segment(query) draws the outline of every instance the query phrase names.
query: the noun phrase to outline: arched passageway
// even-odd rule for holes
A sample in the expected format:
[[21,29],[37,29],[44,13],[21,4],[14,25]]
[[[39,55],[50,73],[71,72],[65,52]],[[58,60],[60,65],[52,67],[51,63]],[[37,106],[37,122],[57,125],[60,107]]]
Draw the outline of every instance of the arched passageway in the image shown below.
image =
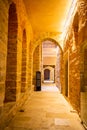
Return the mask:
[[[32,92],[33,91],[32,86],[32,78],[35,85],[36,81],[36,71],[41,71],[41,80],[43,81],[44,77],[44,67],[53,67],[53,73],[50,68],[50,76],[46,77],[47,80],[51,79],[51,75],[53,77],[57,87],[62,89],[62,94],[68,98],[73,107],[81,116],[82,122],[87,125],[87,66],[87,43],[82,47],[83,42],[87,40],[87,0],[68,0],[69,2],[62,0],[48,2],[48,5],[46,0],[39,2],[40,1],[24,0],[0,0],[0,61],[1,59],[0,66],[0,124],[1,129],[1,122],[8,121],[9,117],[13,117],[16,112]],[[45,119],[49,117],[55,116],[53,120],[56,122],[50,122],[51,128],[56,129],[56,126],[52,127],[55,123],[57,126],[60,120],[54,120],[57,118],[57,114],[55,114],[55,110],[59,111],[58,118],[64,116],[59,115],[61,109],[64,104],[63,103],[59,110],[60,103],[57,107],[51,107],[55,105],[47,103],[46,109],[44,108],[45,112],[42,116],[46,115]],[[35,114],[37,109],[44,113],[43,108],[39,109],[40,105],[43,107],[43,100],[41,100],[42,104],[39,105],[39,107],[34,109]],[[53,113],[47,112],[48,108],[52,108]],[[57,103],[54,99],[50,98],[50,103],[53,99],[53,103]],[[80,49],[82,49],[82,54],[80,58]],[[61,94],[57,94],[56,98],[62,95]],[[55,49],[56,57],[54,58],[54,51]],[[43,123],[40,122],[43,130]],[[29,108],[34,106],[29,104]],[[63,48],[63,60],[62,57],[62,50]],[[51,129],[46,126],[45,129]],[[36,103],[36,98],[35,100],[31,99]],[[62,113],[65,117],[66,113]],[[59,40],[59,43],[55,42]],[[5,129],[11,129],[10,127]],[[44,9],[45,5],[47,8]],[[24,125],[23,122],[20,124]],[[64,13],[69,11],[69,13]],[[60,87],[62,83],[62,88]],[[37,93],[38,98],[39,93]],[[37,103],[35,107],[39,104]],[[29,129],[33,129],[33,128],[27,128]],[[42,91],[40,96],[41,98]],[[28,129],[26,128],[22,128],[23,129]],[[65,23],[65,19],[67,20]],[[46,101],[44,105],[46,105]],[[82,60],[79,59],[82,58]],[[2,124],[8,124],[7,123]],[[61,9],[62,6],[62,11]],[[62,64],[61,62],[62,59]],[[62,74],[61,72],[62,69]],[[60,81],[61,78],[61,83]],[[30,117],[30,112],[29,115]],[[29,118],[25,119],[26,120]],[[75,128],[70,128],[73,129]],[[62,49],[61,48],[62,45]],[[65,108],[64,111],[65,112]]]
[[34,86],[36,82],[35,79],[36,81],[35,75],[36,77],[36,71],[40,71],[41,73],[41,81],[44,82],[44,80],[49,80],[49,82],[52,81],[51,83],[54,82],[56,83],[56,86],[60,88],[61,86],[60,80],[61,66],[62,52],[60,47],[56,41],[50,38],[46,39],[44,39],[36,48],[33,54],[33,82]]

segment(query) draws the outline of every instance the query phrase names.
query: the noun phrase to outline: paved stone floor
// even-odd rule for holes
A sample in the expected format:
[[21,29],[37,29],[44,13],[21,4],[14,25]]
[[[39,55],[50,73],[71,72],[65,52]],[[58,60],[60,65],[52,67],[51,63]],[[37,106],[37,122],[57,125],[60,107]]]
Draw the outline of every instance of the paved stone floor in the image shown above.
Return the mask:
[[[13,118],[9,124],[5,129],[6,130],[84,130],[83,126],[80,124],[80,120],[77,114],[68,103],[56,88],[55,87],[55,86],[49,86],[48,88],[46,88],[47,86],[43,86],[42,89],[42,91],[39,91],[33,92],[32,96],[26,101],[24,105],[21,109],[22,110],[18,111],[14,118]],[[54,90],[57,90],[57,91],[53,91],[53,87],[54,87]],[[48,89],[49,87],[51,88],[49,89]]]

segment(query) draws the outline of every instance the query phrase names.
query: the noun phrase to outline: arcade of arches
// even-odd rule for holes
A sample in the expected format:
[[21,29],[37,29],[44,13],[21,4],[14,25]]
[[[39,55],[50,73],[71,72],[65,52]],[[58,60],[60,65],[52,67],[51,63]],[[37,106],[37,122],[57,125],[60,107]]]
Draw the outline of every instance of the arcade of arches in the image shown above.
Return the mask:
[[[78,113],[81,117],[81,112],[83,112],[83,109],[87,108],[87,0],[78,0],[74,5],[70,15],[68,16],[66,28],[62,34],[59,32],[46,31],[41,31],[33,30],[32,25],[31,19],[30,21],[26,10],[25,3],[21,0],[0,0],[0,116],[0,124],[4,113],[3,123],[12,117],[16,112],[20,106],[24,103],[34,90],[36,81],[36,71],[41,71],[41,81],[44,82],[44,80],[50,80],[56,83],[56,85],[64,96],[69,100],[73,107]],[[12,103],[12,107],[9,108],[9,114],[4,108],[10,103]],[[87,111],[84,112],[87,117]],[[83,99],[84,101],[86,103],[83,103]],[[87,118],[85,122],[87,123]]]

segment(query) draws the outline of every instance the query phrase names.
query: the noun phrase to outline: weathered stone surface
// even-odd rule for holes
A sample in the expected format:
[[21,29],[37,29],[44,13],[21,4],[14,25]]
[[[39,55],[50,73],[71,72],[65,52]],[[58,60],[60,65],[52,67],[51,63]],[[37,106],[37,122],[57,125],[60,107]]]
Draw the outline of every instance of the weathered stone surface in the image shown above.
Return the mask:
[[[37,32],[37,29],[34,33],[34,38],[33,35],[32,29],[23,1],[21,0],[0,0],[0,107],[1,105],[0,114],[1,115],[0,119],[2,119],[2,114],[1,114],[4,109],[4,105],[8,104],[10,102],[15,101],[15,106],[13,103],[13,106],[9,108],[9,112],[8,114],[8,109],[6,109],[4,118],[3,122],[5,121],[14,115],[16,111],[24,102],[32,91],[32,83],[35,84],[36,76],[36,71],[41,71],[42,66],[41,61],[41,44],[43,40],[50,37],[51,38],[57,39],[58,35],[58,33],[52,32]],[[69,27],[68,26],[68,31],[64,40],[63,53],[63,58],[61,55],[61,62],[60,61],[60,57],[58,57],[57,66],[56,73],[57,85],[58,87],[60,83],[61,85],[61,92],[68,97],[69,100],[74,107],[79,113],[81,107],[80,102],[80,90],[81,84],[87,84],[87,65],[83,63],[86,62],[87,57],[86,52],[84,57],[84,50],[87,45],[87,1],[85,0],[78,0],[78,2],[72,15]],[[67,82],[68,88],[66,91],[66,75],[67,77]],[[42,123],[42,129],[48,129],[48,126],[44,127]],[[84,79],[82,78],[81,77],[81,73],[84,77]],[[58,62],[60,62],[59,66]],[[85,74],[84,72],[85,69]]]
[[[64,69],[65,68],[64,66],[65,56],[67,52],[69,52],[68,55],[67,62],[68,60],[68,77],[67,81],[68,85],[67,87],[68,91],[68,95],[67,95],[70,101],[73,105],[75,109],[79,112],[81,112],[81,108],[80,103],[81,102],[80,98],[80,94],[81,90],[80,89],[81,85],[80,83],[85,81],[82,81],[81,78],[80,72],[81,74],[84,70],[83,59],[83,54],[84,56],[82,49],[84,48],[81,46],[86,46],[87,36],[87,28],[86,30],[87,26],[87,1],[83,0],[78,0],[78,2],[75,8],[73,13],[72,14],[72,18],[70,24],[68,28],[68,31],[66,35],[67,37],[64,41],[64,52],[63,57],[62,72],[63,75],[61,81],[63,87],[62,90],[62,91],[65,96],[65,91],[66,91],[64,86],[66,86],[65,83],[65,76],[66,68],[64,72],[63,68]],[[85,54],[85,59],[87,58]]]
[[41,45],[40,45],[38,46],[37,46],[34,52],[33,57],[33,84],[36,85],[36,71],[41,71]]
[[[30,88],[31,80],[27,77],[29,77],[29,73],[31,70],[31,65],[29,69],[29,63],[31,62],[29,58],[29,48],[30,40],[32,36],[32,29],[27,17],[26,11],[22,0],[19,2],[14,0],[13,4],[11,1],[5,0],[6,1],[0,0],[0,106],[3,106],[2,109],[4,115],[6,113],[7,115],[4,116],[4,118],[3,122],[12,117],[12,113],[15,113],[19,106],[20,106],[27,97],[29,95],[25,94],[24,99],[23,97],[21,101],[21,95],[24,95],[21,92],[22,83],[21,78],[23,75],[23,81],[26,81],[26,88],[24,92],[25,92]],[[7,101],[8,103],[14,101],[17,106],[13,106],[15,107],[11,109],[9,107],[9,114],[7,109],[5,112],[5,113],[4,112],[4,101],[6,105]],[[23,51],[23,56],[22,53],[22,47],[23,37],[22,37],[24,28],[26,30],[26,34],[27,42],[26,47]],[[23,74],[22,71],[21,65],[22,63],[22,56],[23,58]],[[0,112],[0,121],[3,115]],[[25,87],[25,85],[22,86]],[[19,5],[20,2],[20,6]],[[25,53],[26,51],[26,55]],[[26,74],[25,72],[26,70]],[[15,109],[16,107],[17,109]],[[25,40],[24,41],[25,43]]]
[[[54,92],[48,92],[46,86],[45,88],[45,92],[33,92],[33,93],[30,100],[29,98],[21,108],[20,110],[24,110],[24,112],[19,111],[15,116],[9,123],[8,127],[9,129],[13,129],[18,130],[18,128],[20,128],[20,130],[26,129],[24,130],[67,130],[74,130],[78,129],[80,130],[84,130],[84,129],[80,123],[79,117],[78,117],[77,113],[72,113],[69,111],[73,108],[67,102],[64,98],[58,91]],[[48,86],[49,88],[54,84],[51,84],[51,86]],[[6,128],[4,129],[6,130]],[[55,86],[54,87],[55,89]]]

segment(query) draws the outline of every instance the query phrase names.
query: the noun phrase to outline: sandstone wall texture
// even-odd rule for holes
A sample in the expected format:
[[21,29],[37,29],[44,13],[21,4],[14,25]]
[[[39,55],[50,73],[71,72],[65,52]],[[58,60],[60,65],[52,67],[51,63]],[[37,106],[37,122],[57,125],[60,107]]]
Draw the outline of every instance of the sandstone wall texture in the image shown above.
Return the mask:
[[[18,108],[16,107],[20,107],[23,104],[26,99],[28,95],[28,91],[31,86],[29,86],[31,80],[29,80],[29,70],[30,56],[29,54],[30,42],[32,38],[32,29],[28,19],[24,4],[22,0],[16,0],[12,1],[4,0],[6,1],[0,0],[0,127],[4,127],[2,125],[4,121],[8,121],[6,119],[7,117],[10,121],[10,117],[15,113]],[[7,112],[9,107],[13,109],[11,111],[9,108],[9,113]],[[22,97],[22,101],[21,99]]]
[[33,54],[33,84],[36,85],[36,72],[39,71],[41,72],[41,66],[42,68],[41,64],[42,60],[41,61],[42,53],[41,55],[42,51],[41,44],[37,46]]
[[83,85],[87,86],[87,52],[87,0],[77,0],[77,2],[71,15],[70,23],[66,30],[65,37],[63,41],[63,47],[61,50],[60,44],[58,41],[59,34],[58,33],[50,32],[38,32],[34,32],[34,37],[31,25],[32,24],[30,24],[24,4],[22,0],[0,0],[0,129],[3,129],[4,127],[10,120],[15,114],[17,110],[21,108],[21,106],[27,98],[31,93],[32,89],[32,84],[34,84],[35,86],[36,71],[41,71],[42,67],[43,69],[42,62],[43,64],[42,57],[42,49],[41,45],[42,41],[47,40],[45,39],[56,41],[56,43],[60,48],[61,51],[63,49],[62,53],[58,54],[57,60],[57,64],[55,70],[56,78],[55,76],[57,87],[60,83],[60,88],[62,93],[68,98],[70,102],[76,110],[80,113],[81,111],[81,100],[80,102],[81,94],[81,90],[83,90]]
[[55,73],[55,81],[56,85],[59,89],[61,92],[61,81],[62,77],[60,76],[62,76],[61,72],[62,68],[61,69],[62,65],[62,52],[60,48],[58,46],[58,51],[56,60]]
[[83,60],[83,54],[85,46],[86,48],[87,42],[87,9],[87,1],[85,0],[78,0],[76,5],[72,14],[72,18],[68,27],[68,28],[64,41],[64,47],[63,51],[64,51],[63,55],[62,66],[62,71],[61,69],[62,76],[61,80],[62,86],[62,91],[64,95],[68,97],[71,103],[75,109],[79,112],[81,112],[81,84],[83,84],[84,80],[82,80],[81,75],[81,74],[84,75],[84,63],[86,56]]

